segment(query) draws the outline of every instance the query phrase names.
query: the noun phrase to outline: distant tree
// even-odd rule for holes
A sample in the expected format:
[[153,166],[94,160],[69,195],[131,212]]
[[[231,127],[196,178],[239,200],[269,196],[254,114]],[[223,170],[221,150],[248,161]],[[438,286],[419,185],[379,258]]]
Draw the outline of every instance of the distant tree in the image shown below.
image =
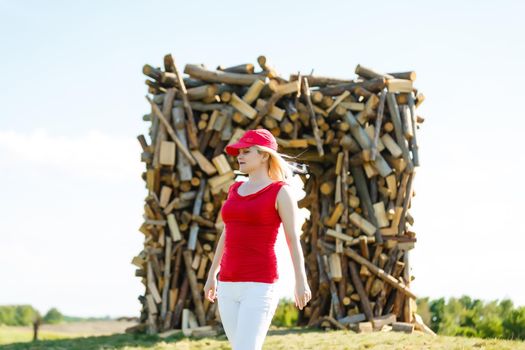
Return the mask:
[[477,319],[476,323],[472,326],[477,329],[479,336],[483,338],[499,338],[503,337],[502,313],[502,309],[500,305],[497,300],[495,301],[491,301],[484,305],[481,303],[478,320]]
[[498,314],[492,313],[487,313],[483,318],[477,325],[478,335],[483,338],[501,338],[504,336],[504,332],[502,320]]
[[45,315],[43,319],[44,323],[53,324],[59,323],[63,321],[64,320],[64,316],[55,308],[51,308]]
[[445,304],[445,300],[442,296],[442,298],[432,300],[429,304],[429,307],[432,315],[430,324],[428,325],[432,330],[436,332],[440,332],[440,328],[439,327],[443,319],[444,313]]
[[19,305],[16,307],[16,311],[15,322],[19,325],[29,325],[33,323],[34,319],[38,313],[38,311],[34,309],[31,305]]
[[500,313],[502,317],[502,318],[506,318],[509,314],[514,308],[514,304],[513,304],[512,300],[508,299],[504,299],[499,302]]
[[455,300],[460,303],[462,305],[467,309],[472,309],[473,307],[474,302],[471,297],[467,296],[468,295],[464,295],[459,298]]
[[445,335],[456,336],[456,335],[472,337],[478,335],[476,324],[480,318],[479,313],[479,309],[484,307],[481,302],[472,300],[469,296],[463,296],[459,298],[450,298],[447,304],[445,304],[442,319],[439,325],[439,333]]
[[504,327],[504,332],[505,338],[512,339],[520,339],[525,340],[525,307],[519,307],[519,308],[509,311],[506,318],[504,319],[502,323]]
[[0,325],[14,325],[16,312],[15,311],[15,306],[5,305],[7,306],[1,306],[0,309]]
[[31,325],[34,319],[39,312],[30,305],[6,305],[4,306],[0,306],[0,324],[8,325],[13,326],[22,326]]

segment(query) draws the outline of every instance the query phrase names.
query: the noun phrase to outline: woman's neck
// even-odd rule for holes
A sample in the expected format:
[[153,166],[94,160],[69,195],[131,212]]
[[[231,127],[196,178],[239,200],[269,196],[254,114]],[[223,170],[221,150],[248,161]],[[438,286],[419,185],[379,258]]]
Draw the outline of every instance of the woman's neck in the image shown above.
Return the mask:
[[273,181],[268,175],[266,170],[262,169],[260,171],[258,170],[253,172],[249,174],[248,179],[249,182],[253,184],[265,184],[269,182],[273,182]]

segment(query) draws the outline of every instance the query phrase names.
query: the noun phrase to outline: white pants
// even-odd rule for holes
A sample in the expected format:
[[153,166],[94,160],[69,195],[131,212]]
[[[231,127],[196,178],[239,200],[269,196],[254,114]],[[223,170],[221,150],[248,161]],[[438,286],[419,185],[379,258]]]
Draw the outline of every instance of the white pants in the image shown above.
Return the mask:
[[217,299],[220,317],[227,337],[231,345],[233,350],[261,350],[262,346],[276,309],[280,298],[276,283],[248,282],[236,282],[218,281],[217,286]]

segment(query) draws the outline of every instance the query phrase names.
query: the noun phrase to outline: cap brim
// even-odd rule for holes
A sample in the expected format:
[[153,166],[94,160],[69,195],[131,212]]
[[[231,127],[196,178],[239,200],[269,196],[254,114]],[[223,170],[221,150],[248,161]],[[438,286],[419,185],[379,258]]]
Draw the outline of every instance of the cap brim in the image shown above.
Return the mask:
[[245,148],[253,146],[252,144],[247,143],[240,141],[233,144],[225,146],[226,153],[231,154],[229,155],[237,156],[239,153],[239,149],[241,148]]

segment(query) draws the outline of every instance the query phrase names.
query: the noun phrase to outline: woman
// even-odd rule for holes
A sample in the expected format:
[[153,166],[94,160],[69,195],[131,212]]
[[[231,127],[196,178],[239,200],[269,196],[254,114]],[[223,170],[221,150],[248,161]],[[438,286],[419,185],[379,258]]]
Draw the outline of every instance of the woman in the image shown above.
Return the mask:
[[231,185],[221,213],[225,227],[217,245],[216,251],[204,289],[205,297],[212,302],[217,297],[220,316],[226,334],[234,350],[256,350],[261,349],[279,300],[276,285],[278,280],[277,261],[274,248],[279,226],[282,222],[294,266],[295,278],[295,304],[301,311],[311,298],[311,292],[307,282],[303,254],[296,226],[297,206],[287,182],[293,175],[293,170],[298,170],[294,164],[286,162],[278,151],[277,143],[273,135],[266,129],[247,130],[239,141],[226,147],[226,153],[237,157],[240,171],[249,175],[248,182],[238,181]]

